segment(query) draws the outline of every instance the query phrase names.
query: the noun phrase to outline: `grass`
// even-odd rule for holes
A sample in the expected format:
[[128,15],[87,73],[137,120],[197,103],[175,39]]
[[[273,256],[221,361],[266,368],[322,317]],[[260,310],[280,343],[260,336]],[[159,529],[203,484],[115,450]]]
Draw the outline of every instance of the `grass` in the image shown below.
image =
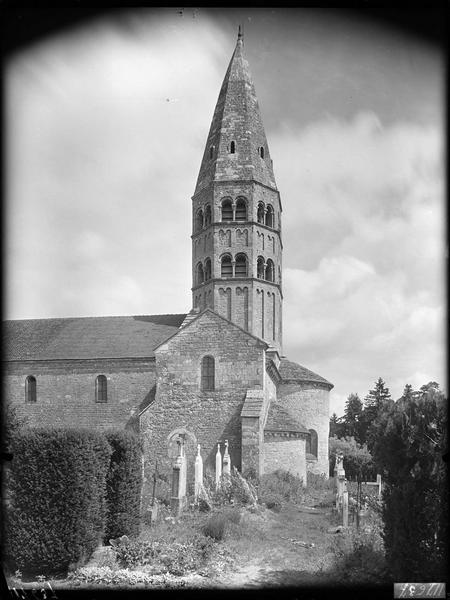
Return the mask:
[[[300,479],[289,473],[280,471],[261,478],[249,487],[238,476],[221,492],[210,495],[214,500],[211,511],[202,512],[192,506],[178,520],[171,515],[168,507],[160,506],[157,522],[144,524],[139,538],[114,547],[100,547],[88,564],[72,573],[65,583],[72,587],[99,586],[177,587],[189,581],[195,587],[208,586],[215,582],[219,585],[225,576],[234,581],[237,577],[261,578],[260,573],[266,571],[275,580],[285,568],[301,578],[308,576],[335,582],[379,583],[386,574],[379,513],[373,512],[369,530],[350,531],[334,536],[326,532],[333,519],[330,509],[334,501],[334,482],[317,475],[308,475],[306,488]],[[317,511],[305,511],[300,508],[305,505],[324,507]],[[260,503],[255,505],[251,497],[256,487]],[[299,540],[310,545],[306,548],[296,545]]]

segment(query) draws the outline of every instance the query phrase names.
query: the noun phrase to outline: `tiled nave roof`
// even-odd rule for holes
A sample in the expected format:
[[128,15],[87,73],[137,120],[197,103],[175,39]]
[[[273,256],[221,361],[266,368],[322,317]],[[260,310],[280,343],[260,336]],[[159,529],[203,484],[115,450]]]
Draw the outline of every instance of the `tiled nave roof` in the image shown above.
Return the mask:
[[63,318],[20,320],[4,321],[3,326],[3,358],[7,361],[34,360],[115,358],[134,358],[153,357],[155,348],[163,341],[178,330],[186,315],[182,314],[162,315],[120,316]]

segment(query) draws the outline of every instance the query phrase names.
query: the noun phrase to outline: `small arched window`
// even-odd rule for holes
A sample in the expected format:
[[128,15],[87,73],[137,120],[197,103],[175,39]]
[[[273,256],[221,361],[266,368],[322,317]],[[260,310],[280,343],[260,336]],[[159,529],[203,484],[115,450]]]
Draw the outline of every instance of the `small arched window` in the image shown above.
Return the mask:
[[205,281],[207,281],[211,279],[211,262],[210,258],[207,258],[205,262],[204,273],[204,277]]
[[233,154],[235,153],[235,141],[231,141],[230,146],[230,153]]
[[266,226],[274,228],[274,216],[273,207],[270,205],[268,205],[266,214],[265,221]]
[[25,401],[28,402],[36,402],[37,397],[36,394],[36,379],[35,377],[30,375],[26,377],[25,384]]
[[221,277],[224,278],[228,278],[232,277],[232,267],[231,256],[227,255],[226,255],[222,257],[221,264]]
[[264,148],[262,145],[259,149],[259,153],[260,157],[264,159]]
[[233,213],[232,204],[231,200],[227,199],[222,201],[222,221],[232,221],[233,219]]
[[247,275],[247,259],[246,255],[241,253],[236,255],[235,272],[235,276],[238,277],[246,277]]
[[206,391],[211,391],[215,389],[215,362],[213,356],[206,356],[202,358],[201,367],[201,390]]
[[205,279],[203,266],[201,262],[200,261],[197,265],[196,270],[196,277],[197,285],[204,283]]
[[205,227],[211,224],[212,219],[211,206],[209,205],[207,205],[205,209],[204,219],[204,223]]
[[246,221],[247,219],[247,207],[246,202],[244,198],[238,198],[236,204],[236,210],[235,217],[236,221]]
[[259,256],[257,260],[257,278],[262,279],[264,279],[264,258],[261,256]]
[[215,146],[213,144],[211,147],[210,145],[209,154],[209,158],[212,159],[213,159],[214,155]]
[[264,224],[264,207],[263,203],[260,202],[258,205],[257,216],[257,222],[263,224]]
[[107,403],[107,379],[105,375],[100,375],[96,377],[95,394],[95,399],[97,403]]
[[274,270],[275,272],[273,260],[269,259],[268,258],[266,265],[266,275],[265,279],[268,281],[273,282],[274,280]]
[[318,436],[316,431],[310,428],[309,433],[309,434],[306,440],[306,453],[309,454],[313,455],[315,457],[319,456],[318,455]]
[[195,229],[196,231],[200,231],[203,227],[204,218],[202,209],[197,210],[196,219]]

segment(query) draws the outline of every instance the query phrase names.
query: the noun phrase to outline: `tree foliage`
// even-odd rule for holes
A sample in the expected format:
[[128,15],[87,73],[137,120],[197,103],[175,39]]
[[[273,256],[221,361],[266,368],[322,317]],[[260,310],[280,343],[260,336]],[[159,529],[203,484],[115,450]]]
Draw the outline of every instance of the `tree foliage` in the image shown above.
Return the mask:
[[373,443],[373,452],[375,464],[382,474],[385,485],[383,499],[384,538],[388,561],[395,581],[444,581],[446,562],[446,545],[448,537],[448,506],[447,471],[442,456],[447,450],[447,413],[446,400],[435,382],[431,382],[415,392],[408,386],[403,397],[395,403],[387,403],[372,425]]
[[105,541],[125,535],[133,537],[139,535],[140,519],[140,507],[142,480],[142,452],[139,438],[132,431],[119,430],[106,433],[107,440],[113,449],[106,482],[107,498],[107,515]]
[[106,518],[105,491],[105,480],[110,458],[111,449],[103,434],[85,430],[61,429],[36,429],[26,428],[16,432],[12,441],[13,459],[7,476],[8,494],[8,508],[5,521],[6,537],[6,551],[11,566],[27,572],[65,572],[71,563],[79,563],[87,559],[101,540]]
[[329,431],[329,437],[335,437],[340,438],[345,436],[345,425],[342,418],[337,417],[335,411],[330,418]]
[[363,424],[362,422],[363,404],[358,395],[358,394],[353,393],[348,396],[345,407],[344,414],[345,435],[347,436],[354,437],[357,442],[361,443],[363,438],[362,433],[363,433],[362,428]]
[[359,445],[353,437],[348,436],[344,438],[329,437],[329,473],[331,477],[334,473],[335,461],[336,454],[339,453],[343,455],[343,464],[347,478],[355,480],[359,477],[364,481],[372,481],[376,476],[374,469],[374,464],[370,453],[365,445]]
[[2,452],[11,452],[12,448],[12,442],[16,434],[29,424],[26,417],[19,415],[17,408],[10,402],[6,402],[3,406],[2,419],[2,425],[1,446]]
[[375,383],[374,389],[370,390],[364,401],[364,407],[362,415],[361,440],[366,443],[370,451],[372,451],[376,435],[376,431],[374,429],[374,423],[379,415],[388,410],[393,403],[390,392],[382,378],[380,376]]

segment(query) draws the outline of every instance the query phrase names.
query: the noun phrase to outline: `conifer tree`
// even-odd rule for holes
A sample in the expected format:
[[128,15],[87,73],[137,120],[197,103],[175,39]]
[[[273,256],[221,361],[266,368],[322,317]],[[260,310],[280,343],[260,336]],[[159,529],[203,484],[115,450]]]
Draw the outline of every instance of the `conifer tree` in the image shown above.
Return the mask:
[[335,411],[330,418],[329,435],[331,437],[335,437],[339,438],[345,435],[344,427],[344,423],[342,421],[342,417],[338,417]]
[[406,384],[403,391],[402,396],[403,399],[410,400],[414,397],[413,396],[415,393],[411,384]]
[[361,438],[361,443],[366,442],[370,451],[372,450],[375,439],[376,421],[379,416],[393,403],[390,392],[383,379],[380,376],[375,383],[374,389],[370,390],[365,399],[362,417]]
[[351,393],[348,397],[345,407],[343,420],[345,425],[345,435],[348,436],[354,437],[357,442],[361,444],[361,427],[362,425],[361,420],[363,409],[363,404],[357,393]]

